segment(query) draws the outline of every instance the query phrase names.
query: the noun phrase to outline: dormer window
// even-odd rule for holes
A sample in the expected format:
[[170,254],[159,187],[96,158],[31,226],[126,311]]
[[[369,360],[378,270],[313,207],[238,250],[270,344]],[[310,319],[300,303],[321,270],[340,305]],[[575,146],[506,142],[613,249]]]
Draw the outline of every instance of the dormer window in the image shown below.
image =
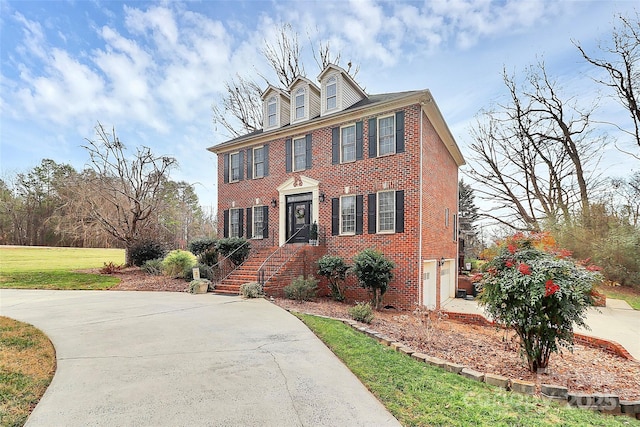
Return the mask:
[[272,97],[268,99],[267,104],[267,123],[268,127],[271,127],[276,126],[276,114],[277,110],[276,99],[275,97]]
[[305,118],[305,92],[304,88],[301,88],[296,91],[295,96],[295,118],[296,120]]
[[326,109],[327,111],[335,109],[337,106],[337,80],[335,76],[328,79],[326,87]]

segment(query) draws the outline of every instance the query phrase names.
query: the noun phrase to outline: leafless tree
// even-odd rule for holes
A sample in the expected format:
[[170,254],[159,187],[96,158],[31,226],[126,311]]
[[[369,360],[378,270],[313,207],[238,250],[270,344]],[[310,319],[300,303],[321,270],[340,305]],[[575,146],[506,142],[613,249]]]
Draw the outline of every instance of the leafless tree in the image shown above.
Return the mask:
[[598,180],[589,170],[598,160],[602,139],[593,133],[590,117],[594,107],[580,108],[574,98],[562,98],[557,83],[550,79],[546,72],[543,62],[528,69],[524,85],[519,85],[513,77],[503,71],[503,79],[509,94],[508,102],[482,114],[471,132],[473,140],[469,175],[479,183],[475,189],[479,196],[494,203],[495,209],[482,215],[514,228],[525,230],[541,230],[546,222],[570,221],[574,212],[580,212],[583,219],[588,220],[590,195]]
[[[272,83],[269,77],[256,72],[255,75],[262,79],[262,85],[255,79],[238,75],[225,82],[225,89],[222,96],[212,107],[214,126],[221,125],[233,138],[262,129],[262,102],[261,97],[264,86]],[[278,81],[275,85],[285,91],[298,76],[307,76],[302,59],[303,49],[299,42],[299,34],[289,23],[283,23],[276,30],[276,36],[274,41],[265,40],[264,45],[260,52],[262,57],[266,62]],[[328,41],[319,43],[317,48],[311,43],[312,54],[321,71],[330,63],[338,65],[341,57],[340,53],[333,55]],[[349,61],[347,72],[354,78],[359,70],[357,66],[353,67]]]
[[[594,55],[589,55],[579,43],[574,42],[584,58],[593,65],[605,71],[608,76],[602,79],[596,79],[597,82],[613,90],[618,101],[623,105],[630,115],[633,125],[633,130],[625,129],[621,124],[613,123],[617,128],[632,136],[636,144],[640,147],[640,26],[640,18],[637,12],[634,18],[617,15],[618,25],[613,28],[610,44],[600,44],[599,47],[604,57],[599,59]],[[633,153],[621,150],[635,157],[640,160],[640,154]]]
[[139,239],[144,229],[161,201],[162,184],[167,179],[170,169],[178,164],[175,158],[164,156],[155,156],[148,147],[138,147],[132,160],[127,158],[126,149],[117,136],[114,127],[110,133],[99,122],[95,128],[97,140],[85,139],[89,143],[84,146],[90,156],[90,166],[95,173],[90,182],[89,192],[86,196],[90,207],[90,214],[108,233],[124,244],[126,251],[126,264],[131,265],[130,249]]

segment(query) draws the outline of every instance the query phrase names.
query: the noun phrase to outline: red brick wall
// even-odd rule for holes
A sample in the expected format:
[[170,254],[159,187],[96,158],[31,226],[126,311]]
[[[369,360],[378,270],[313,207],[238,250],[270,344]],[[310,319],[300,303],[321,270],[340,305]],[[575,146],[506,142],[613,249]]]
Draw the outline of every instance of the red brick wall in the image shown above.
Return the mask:
[[[368,119],[394,113],[398,110],[390,110],[374,116],[363,116],[363,159],[352,163],[332,165],[331,140],[331,129],[327,127],[312,131],[312,168],[298,173],[320,182],[318,191],[325,194],[325,201],[319,204],[319,226],[325,230],[327,253],[343,256],[349,264],[353,256],[363,249],[372,247],[381,251],[396,264],[394,278],[385,297],[385,304],[398,308],[413,309],[419,303],[421,283],[420,276],[421,261],[419,256],[420,232],[419,216],[420,196],[420,116],[422,115],[423,180],[424,198],[422,229],[423,245],[423,259],[456,258],[457,246],[452,237],[452,219],[448,229],[444,225],[444,207],[449,207],[452,215],[457,212],[457,167],[418,104],[405,107],[405,152],[377,158],[368,158]],[[263,204],[268,205],[272,199],[278,199],[277,187],[296,173],[285,173],[285,137],[269,141],[269,176],[255,180],[246,180],[229,184],[223,183],[223,154],[218,155],[219,209],[219,232],[222,236],[223,211],[230,208],[233,200],[238,208],[253,206],[256,198],[260,198]],[[383,189],[383,184],[394,190],[404,190],[404,233],[390,234],[367,234],[367,195]],[[349,186],[349,194],[364,196],[363,235],[349,236],[331,236],[331,199],[345,194],[345,186]],[[349,278],[347,295],[350,300],[368,301],[369,296],[365,290],[359,287],[354,278]],[[278,242],[278,208],[269,208],[270,242],[272,235]],[[295,134],[293,138],[304,136]],[[262,244],[257,240],[254,245]]]

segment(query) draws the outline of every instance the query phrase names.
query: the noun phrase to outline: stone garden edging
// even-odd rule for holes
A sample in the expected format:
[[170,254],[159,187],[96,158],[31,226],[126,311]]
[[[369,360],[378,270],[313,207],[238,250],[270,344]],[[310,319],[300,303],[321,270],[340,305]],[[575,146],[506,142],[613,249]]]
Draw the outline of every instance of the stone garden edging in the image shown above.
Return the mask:
[[[536,383],[513,379],[503,376],[490,373],[482,373],[456,363],[450,362],[440,358],[417,352],[401,343],[394,340],[351,319],[344,319],[308,313],[310,315],[339,321],[375,339],[380,343],[421,362],[444,369],[446,371],[477,381],[502,388],[508,391],[535,396]],[[541,384],[541,397],[560,403],[564,402],[568,406],[584,409],[597,410],[606,414],[619,415],[626,415],[640,420],[640,401],[621,401],[617,395],[598,393],[591,394],[575,393],[569,392],[567,388],[561,386]],[[475,323],[482,325],[494,325],[481,315],[464,313],[452,313],[462,315],[466,321],[471,316],[476,320],[482,319],[483,323]],[[634,360],[629,354],[628,359]],[[608,350],[598,346],[604,350]]]

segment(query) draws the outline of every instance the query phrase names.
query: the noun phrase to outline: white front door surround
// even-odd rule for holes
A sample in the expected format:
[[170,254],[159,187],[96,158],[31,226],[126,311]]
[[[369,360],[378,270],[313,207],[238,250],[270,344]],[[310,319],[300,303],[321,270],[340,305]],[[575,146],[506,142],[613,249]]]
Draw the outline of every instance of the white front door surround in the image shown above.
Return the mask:
[[277,188],[279,195],[278,207],[279,239],[279,245],[282,246],[286,241],[286,220],[287,216],[286,207],[286,196],[304,193],[312,193],[312,212],[311,223],[318,222],[319,216],[319,181],[307,177],[302,175],[298,175],[288,179]]

